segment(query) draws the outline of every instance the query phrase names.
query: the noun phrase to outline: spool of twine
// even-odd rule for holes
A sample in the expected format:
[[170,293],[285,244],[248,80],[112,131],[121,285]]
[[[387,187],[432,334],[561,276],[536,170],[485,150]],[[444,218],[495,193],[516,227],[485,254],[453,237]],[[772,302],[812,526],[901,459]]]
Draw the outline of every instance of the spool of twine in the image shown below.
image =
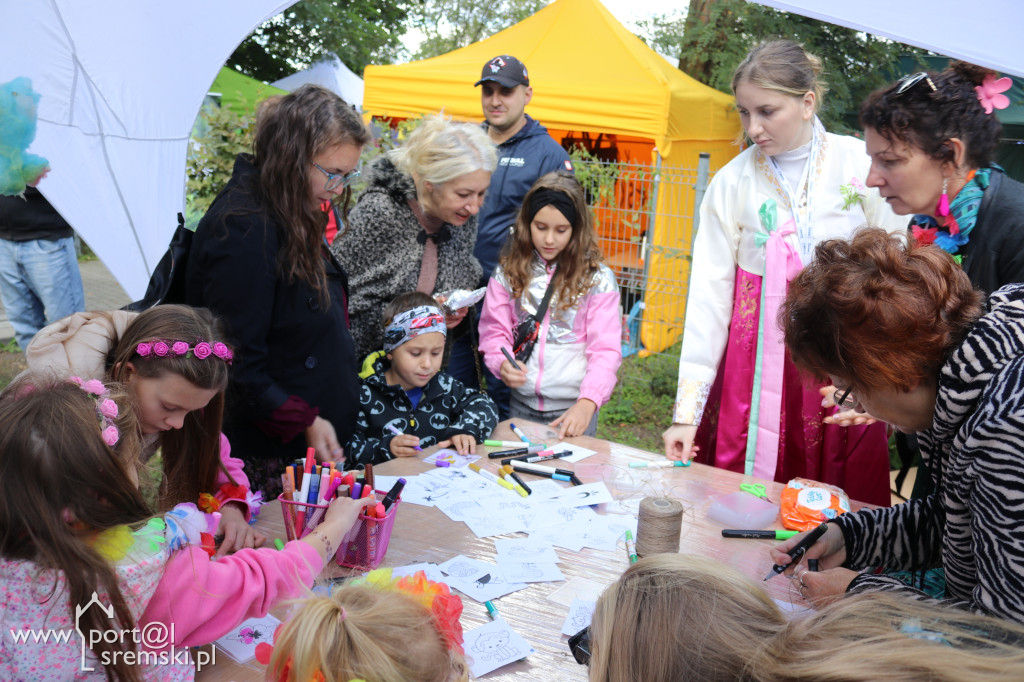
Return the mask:
[[648,497],[640,501],[636,545],[636,552],[639,557],[662,553],[678,553],[679,549],[683,507],[682,503],[675,499]]

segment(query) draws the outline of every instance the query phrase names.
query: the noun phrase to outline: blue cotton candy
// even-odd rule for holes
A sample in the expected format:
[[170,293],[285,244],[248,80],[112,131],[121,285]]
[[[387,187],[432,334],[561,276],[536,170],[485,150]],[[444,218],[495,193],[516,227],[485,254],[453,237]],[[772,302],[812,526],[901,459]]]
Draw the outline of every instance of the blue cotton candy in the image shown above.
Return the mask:
[[45,158],[26,152],[36,135],[37,105],[41,96],[32,89],[31,79],[19,77],[0,85],[0,195],[21,195],[28,185],[37,183],[48,170],[49,164]]

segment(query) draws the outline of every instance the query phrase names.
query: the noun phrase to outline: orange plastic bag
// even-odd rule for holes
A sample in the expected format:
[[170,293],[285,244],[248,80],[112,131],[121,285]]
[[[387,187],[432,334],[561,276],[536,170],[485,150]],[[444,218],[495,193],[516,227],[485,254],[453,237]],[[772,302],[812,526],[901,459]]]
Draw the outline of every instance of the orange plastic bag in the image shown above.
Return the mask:
[[840,514],[850,511],[850,501],[846,493],[838,487],[803,478],[796,478],[789,481],[781,494],[780,515],[784,527],[790,530],[807,531],[830,519],[836,518]]

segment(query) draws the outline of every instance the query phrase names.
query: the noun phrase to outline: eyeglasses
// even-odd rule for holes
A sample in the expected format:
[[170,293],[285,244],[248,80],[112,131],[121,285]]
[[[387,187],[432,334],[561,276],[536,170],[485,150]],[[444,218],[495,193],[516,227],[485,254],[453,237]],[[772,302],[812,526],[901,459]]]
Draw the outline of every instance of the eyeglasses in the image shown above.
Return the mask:
[[340,188],[348,187],[354,180],[360,176],[360,172],[357,168],[343,174],[338,174],[330,173],[318,164],[312,161],[312,165],[324,174],[328,178],[324,187],[325,191],[333,191]]
[[854,409],[859,405],[859,401],[852,393],[852,386],[842,391],[838,390],[834,392],[833,397],[834,403],[838,406],[847,409]]
[[925,81],[930,87],[932,92],[938,91],[930,76],[925,72],[919,72],[914,74],[909,74],[901,78],[895,93],[897,95],[902,95],[907,92],[920,82]]
[[577,663],[581,665],[589,665],[591,657],[591,650],[589,626],[569,638],[568,645]]

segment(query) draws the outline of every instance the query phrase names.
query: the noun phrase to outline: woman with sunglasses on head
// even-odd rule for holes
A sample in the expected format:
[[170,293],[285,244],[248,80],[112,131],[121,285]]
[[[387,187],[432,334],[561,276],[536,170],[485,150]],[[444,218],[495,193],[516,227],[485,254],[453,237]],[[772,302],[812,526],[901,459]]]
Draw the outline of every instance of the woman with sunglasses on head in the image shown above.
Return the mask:
[[187,268],[187,303],[212,309],[224,322],[235,349],[227,397],[224,431],[242,460],[253,484],[269,496],[281,491],[280,475],[286,464],[313,447],[320,461],[344,461],[340,444],[350,437],[358,410],[358,380],[352,340],[347,327],[347,275],[330,253],[323,236],[328,217],[320,205],[341,193],[370,137],[358,113],[336,95],[321,87],[306,85],[287,95],[265,101],[258,110],[253,153],[238,155],[230,182],[215,200],[197,228]]
[[861,107],[860,118],[871,163],[866,185],[877,188],[896,214],[910,216],[913,236],[921,243],[934,243],[955,256],[975,286],[990,294],[1007,284],[1024,281],[1024,185],[1011,179],[993,162],[1002,128],[995,111],[1008,106],[1009,99],[1001,93],[1011,86],[1010,78],[997,79],[994,71],[962,62],[954,62],[941,73],[916,73],[871,94]]
[[[434,296],[457,289],[468,290],[477,288],[483,270],[473,254],[476,237],[476,219],[498,160],[494,146],[479,125],[455,122],[439,115],[424,118],[402,145],[373,161],[366,172],[368,186],[352,209],[347,229],[340,230],[331,248],[334,254],[350,274],[353,291],[351,302],[351,327],[358,359],[362,362],[368,354],[376,354],[363,365],[369,374],[383,344],[381,313],[389,301],[401,293],[414,290]],[[470,323],[461,324],[469,308],[447,312],[447,324],[455,336],[466,332]]]
[[[847,392],[846,400],[906,433],[917,433],[923,460],[929,464],[933,493],[893,507],[843,514],[830,522],[828,531],[805,552],[826,571],[803,575],[805,597],[818,602],[850,593],[878,590],[901,592],[926,600],[925,594],[890,575],[878,575],[864,569],[880,567],[888,571],[917,571],[942,566],[945,574],[944,598],[956,605],[1024,623],[1024,508],[1019,504],[1024,488],[1024,317],[1024,284],[1010,284],[985,299],[950,255],[935,245],[908,244],[900,235],[873,228],[860,231],[850,240],[831,240],[818,245],[813,262],[793,281],[778,320],[784,325],[786,348],[798,368]],[[791,563],[785,552],[799,541],[800,535],[772,549],[772,557],[780,566]]]
[[998,619],[940,607],[890,595],[872,594],[842,600],[805,615],[786,614],[761,586],[732,567],[712,559],[695,555],[663,554],[644,557],[627,569],[598,599],[589,630],[568,640],[576,661],[588,664],[590,682],[676,682],[684,679],[705,682],[925,682],[1004,682],[1024,678],[1024,628]]
[[865,223],[895,228],[903,226],[875,191],[863,187],[869,164],[861,140],[827,133],[815,114],[822,101],[821,61],[794,42],[774,41],[755,47],[735,70],[732,86],[744,131],[754,144],[722,168],[712,180],[701,207],[699,229],[695,239],[673,424],[663,435],[667,458],[690,460],[784,482],[798,476],[842,486],[851,498],[878,504],[889,504],[888,454],[884,424],[873,424],[844,429],[824,422],[829,414],[817,389],[803,385],[783,351],[781,338],[772,320],[790,279],[811,260],[815,244],[824,239],[847,236]]

